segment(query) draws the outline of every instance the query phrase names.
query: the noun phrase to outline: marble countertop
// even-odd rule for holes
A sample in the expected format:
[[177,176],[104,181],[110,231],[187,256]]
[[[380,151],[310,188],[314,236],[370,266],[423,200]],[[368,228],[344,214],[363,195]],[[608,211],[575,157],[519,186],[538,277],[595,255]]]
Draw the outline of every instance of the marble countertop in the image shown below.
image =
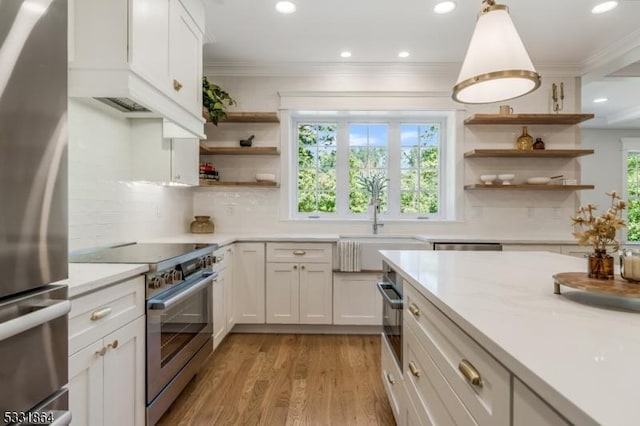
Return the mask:
[[640,358],[640,300],[609,298],[563,288],[563,295],[554,295],[552,275],[560,272],[587,271],[584,259],[543,252],[481,252],[383,251],[383,257],[405,276],[414,287],[512,372],[575,424],[636,425],[640,416],[637,394],[640,372],[636,364]]
[[81,264],[73,263],[69,265],[69,278],[53,284],[68,285],[68,297],[72,299],[86,293],[144,273],[148,271],[148,265],[144,264]]

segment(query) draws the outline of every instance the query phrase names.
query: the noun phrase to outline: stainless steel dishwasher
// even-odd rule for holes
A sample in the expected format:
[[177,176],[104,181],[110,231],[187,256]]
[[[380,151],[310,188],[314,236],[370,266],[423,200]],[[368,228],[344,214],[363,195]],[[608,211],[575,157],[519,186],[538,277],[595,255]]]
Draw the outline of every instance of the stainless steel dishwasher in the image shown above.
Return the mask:
[[479,243],[457,242],[433,242],[433,250],[466,251],[502,251],[502,244],[498,243]]

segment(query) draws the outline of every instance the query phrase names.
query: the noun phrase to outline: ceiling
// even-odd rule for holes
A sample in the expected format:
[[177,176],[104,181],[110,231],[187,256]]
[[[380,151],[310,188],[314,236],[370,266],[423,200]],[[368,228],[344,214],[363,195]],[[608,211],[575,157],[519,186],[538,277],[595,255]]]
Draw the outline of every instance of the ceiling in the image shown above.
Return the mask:
[[[205,67],[210,64],[225,68],[270,66],[287,64],[301,67],[321,64],[354,66],[380,64],[411,68],[420,65],[450,67],[456,75],[470,39],[481,1],[457,0],[458,6],[451,14],[439,15],[432,12],[435,0],[294,0],[298,10],[289,16],[277,13],[274,7],[276,0],[205,0],[207,5],[207,32],[205,38]],[[640,15],[640,0],[621,0],[617,9],[601,15],[591,15],[592,0],[505,0],[515,24],[535,66],[539,69],[562,69],[583,76],[583,110],[596,113],[597,119],[584,124],[589,127],[624,128],[640,128],[640,30],[637,22]],[[352,51],[352,58],[342,59],[339,53],[344,50]],[[401,59],[397,55],[400,50],[410,51],[410,57]],[[609,102],[596,104],[591,101],[598,97],[607,97]]]

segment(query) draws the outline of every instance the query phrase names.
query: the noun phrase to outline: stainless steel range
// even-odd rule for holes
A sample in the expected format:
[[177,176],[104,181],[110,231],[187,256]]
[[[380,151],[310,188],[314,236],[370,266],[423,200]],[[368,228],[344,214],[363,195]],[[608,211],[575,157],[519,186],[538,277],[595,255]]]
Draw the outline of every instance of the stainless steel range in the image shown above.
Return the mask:
[[147,425],[155,425],[165,411],[199,370],[212,351],[212,284],[217,274],[212,268],[214,261],[213,252],[218,248],[217,244],[202,246],[190,244],[130,244],[73,256],[69,261],[79,263],[129,263],[148,264],[150,270],[146,276],[146,344],[147,362],[146,377]]

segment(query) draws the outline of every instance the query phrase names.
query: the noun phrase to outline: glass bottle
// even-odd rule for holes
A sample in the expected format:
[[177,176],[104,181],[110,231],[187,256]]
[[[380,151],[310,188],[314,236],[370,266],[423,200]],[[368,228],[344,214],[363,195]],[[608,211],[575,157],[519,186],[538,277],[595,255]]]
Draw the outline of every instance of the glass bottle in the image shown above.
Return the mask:
[[533,148],[533,138],[528,134],[526,126],[523,126],[522,132],[521,136],[517,138],[516,144],[516,148],[519,150],[532,150]]
[[538,137],[534,143],[533,145],[533,149],[536,150],[541,150],[545,149],[545,144],[542,138]]

